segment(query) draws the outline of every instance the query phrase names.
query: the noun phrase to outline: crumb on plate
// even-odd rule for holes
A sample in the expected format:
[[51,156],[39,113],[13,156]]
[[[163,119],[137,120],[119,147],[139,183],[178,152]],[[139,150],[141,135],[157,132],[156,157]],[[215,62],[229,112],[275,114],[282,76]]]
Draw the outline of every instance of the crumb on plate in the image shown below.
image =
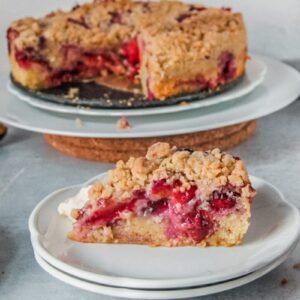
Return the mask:
[[81,119],[80,118],[76,118],[75,120],[75,124],[76,128],[82,128],[83,127],[83,123]]
[[121,117],[117,122],[117,128],[120,129],[126,129],[130,128],[130,125],[127,118],[125,117]]
[[68,93],[65,95],[64,96],[65,99],[73,100],[74,101],[79,100],[79,88],[69,88]]

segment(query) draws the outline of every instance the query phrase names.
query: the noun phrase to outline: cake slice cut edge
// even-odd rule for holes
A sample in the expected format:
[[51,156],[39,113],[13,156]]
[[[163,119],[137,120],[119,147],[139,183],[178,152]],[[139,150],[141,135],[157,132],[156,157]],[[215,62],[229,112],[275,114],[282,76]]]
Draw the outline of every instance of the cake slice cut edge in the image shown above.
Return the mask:
[[251,204],[256,192],[250,182],[244,163],[240,159],[216,149],[204,152],[173,148],[168,143],[156,143],[149,148],[145,157],[131,158],[126,162],[118,161],[115,169],[108,171],[103,183],[97,181],[89,190],[89,198],[83,207],[72,211],[72,216],[75,221],[72,229],[68,234],[68,238],[75,241],[87,243],[107,243],[140,244],[152,246],[232,246],[240,244],[248,229],[251,212]]

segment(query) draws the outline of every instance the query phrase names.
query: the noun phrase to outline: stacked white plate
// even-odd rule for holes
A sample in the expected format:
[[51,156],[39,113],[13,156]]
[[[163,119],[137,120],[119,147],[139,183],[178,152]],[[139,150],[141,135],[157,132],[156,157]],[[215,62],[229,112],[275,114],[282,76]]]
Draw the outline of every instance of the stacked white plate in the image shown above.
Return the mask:
[[[285,260],[294,248],[298,239],[300,228],[300,222],[298,210],[286,201],[283,196],[275,187],[263,180],[255,177],[250,177],[257,193],[252,209],[251,226],[243,241],[242,245],[230,248],[218,247],[199,248],[195,247],[180,247],[176,248],[152,247],[138,245],[94,244],[83,244],[68,240],[66,236],[72,225],[71,221],[67,218],[58,214],[57,208],[60,203],[77,194],[82,187],[93,183],[95,177],[83,185],[67,187],[54,192],[41,201],[32,212],[29,223],[32,244],[37,262],[46,271],[56,278],[76,287],[90,291],[107,295],[141,299],[176,299],[211,294],[234,288],[255,280],[273,269]],[[103,174],[96,178],[101,180]]]
[[[257,55],[252,55],[252,59],[247,64],[245,78],[237,85],[224,93],[210,97],[210,98],[192,102],[185,106],[173,105],[162,107],[135,109],[86,109],[50,103],[24,94],[8,82],[8,88],[0,89],[0,121],[19,128],[43,133],[82,137],[115,138],[133,138],[182,134],[218,128],[256,119],[274,112],[292,103],[300,95],[300,74],[290,66],[273,59]],[[131,128],[127,130],[117,130],[116,125],[117,119],[121,116],[128,116]],[[0,72],[0,85],[7,81],[8,72]],[[81,122],[77,121],[79,117]]]

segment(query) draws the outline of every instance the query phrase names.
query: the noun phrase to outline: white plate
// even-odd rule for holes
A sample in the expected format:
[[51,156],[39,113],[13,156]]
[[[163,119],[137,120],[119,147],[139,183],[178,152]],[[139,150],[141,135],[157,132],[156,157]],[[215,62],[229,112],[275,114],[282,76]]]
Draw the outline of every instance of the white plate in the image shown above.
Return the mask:
[[71,106],[61,105],[56,103],[52,103],[38,98],[32,97],[19,90],[9,80],[8,85],[8,90],[18,98],[32,106],[45,110],[61,113],[94,116],[137,116],[169,113],[178,112],[199,108],[216,104],[236,99],[246,95],[253,91],[256,87],[262,83],[266,73],[266,65],[258,59],[254,54],[251,59],[251,60],[247,62],[246,71],[246,75],[238,85],[223,93],[198,101],[194,101],[185,106],[177,105],[172,105],[163,107],[136,109],[87,109]]
[[81,127],[76,126],[75,116],[46,112],[32,107],[20,101],[14,96],[1,86],[6,84],[8,74],[0,71],[0,121],[16,127],[32,131],[53,134],[83,137],[122,138],[132,138],[158,136],[181,134],[206,130],[222,127],[258,118],[274,112],[292,103],[300,94],[300,74],[293,68],[283,63],[273,59],[260,56],[258,58],[265,63],[268,70],[264,82],[252,93],[242,98],[238,101],[233,101],[229,102],[178,113],[135,117],[131,117],[129,121],[132,127],[127,130],[118,130],[116,127],[117,118],[113,117],[102,117],[80,116],[82,123]]
[[211,285],[202,286],[183,289],[165,290],[147,290],[122,288],[107,286],[86,281],[80,279],[67,274],[57,269],[52,266],[37,254],[35,253],[36,260],[41,267],[52,276],[68,284],[81,289],[100,294],[104,294],[109,296],[136,299],[178,299],[201,296],[217,293],[241,286],[251,282],[266,274],[278,266],[284,261],[285,261],[294,249],[296,245],[296,242],[288,251],[268,265],[256,271],[241,277],[228,281]]
[[238,277],[254,271],[268,264],[287,251],[299,236],[299,214],[297,209],[285,201],[281,193],[273,186],[259,178],[251,177],[252,182],[257,191],[257,196],[253,204],[251,225],[242,245],[230,248],[219,247],[199,248],[195,247],[159,248],[154,248],[138,245],[83,244],[67,240],[66,235],[71,227],[71,223],[68,219],[57,214],[57,205],[67,198],[77,193],[80,186],[69,187],[52,193],[39,203],[30,216],[29,225],[33,247],[40,256],[52,265],[61,270],[74,276],[98,283],[123,287],[151,289],[164,288],[185,287],[210,284]]

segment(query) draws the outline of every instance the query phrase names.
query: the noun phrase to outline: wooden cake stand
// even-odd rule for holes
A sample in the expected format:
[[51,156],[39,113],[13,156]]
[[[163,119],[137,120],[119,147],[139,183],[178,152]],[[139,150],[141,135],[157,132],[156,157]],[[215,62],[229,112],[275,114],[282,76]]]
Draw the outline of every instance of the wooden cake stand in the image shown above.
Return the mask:
[[122,139],[110,138],[88,138],[72,137],[56,135],[44,134],[45,141],[51,146],[57,150],[67,155],[82,159],[104,162],[115,162],[119,160],[126,160],[131,156],[141,156],[145,155],[147,148],[152,144],[156,142],[167,142],[180,148],[190,148],[196,150],[206,150],[216,148],[223,150],[228,149],[241,143],[253,135],[256,129],[256,121],[243,122],[239,124],[211,130],[193,133],[172,136],[143,138],[126,138]]

